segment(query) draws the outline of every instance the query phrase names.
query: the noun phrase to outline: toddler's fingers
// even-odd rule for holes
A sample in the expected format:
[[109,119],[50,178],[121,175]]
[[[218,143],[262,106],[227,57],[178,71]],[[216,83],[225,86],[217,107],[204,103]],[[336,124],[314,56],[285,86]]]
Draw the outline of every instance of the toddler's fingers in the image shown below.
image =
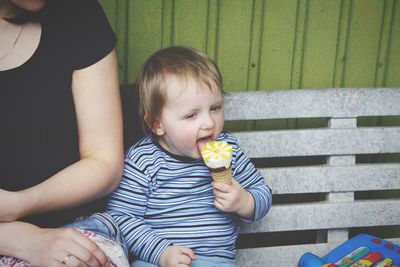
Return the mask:
[[196,257],[195,253],[189,248],[185,247],[182,247],[182,253],[189,257],[191,259],[189,260],[194,260]]
[[227,193],[220,191],[216,189],[213,189],[213,193],[215,198],[221,200],[226,200],[227,198]]
[[183,264],[190,265],[192,260],[191,259],[188,255],[184,254],[182,254],[181,256],[180,254],[179,260],[178,260],[180,264]]
[[222,192],[229,192],[230,185],[222,183],[214,182],[213,181],[212,185],[215,191],[216,190]]
[[218,200],[214,200],[214,206],[218,209],[222,211],[226,211],[224,209],[224,207]]

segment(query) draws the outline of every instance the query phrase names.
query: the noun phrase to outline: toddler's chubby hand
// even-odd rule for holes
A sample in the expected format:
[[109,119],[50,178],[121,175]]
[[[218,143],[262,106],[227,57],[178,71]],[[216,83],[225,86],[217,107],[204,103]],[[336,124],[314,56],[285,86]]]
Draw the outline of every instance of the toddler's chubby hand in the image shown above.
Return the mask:
[[227,212],[231,212],[236,213],[241,216],[249,218],[253,216],[254,212],[254,199],[252,195],[247,191],[234,179],[232,179],[232,184],[215,183],[215,182],[212,183],[213,187],[213,191],[215,198],[214,203],[215,207],[222,211]]
[[168,246],[162,254],[159,261],[159,265],[162,267],[189,267],[191,263],[196,257],[194,253],[191,249],[181,246]]

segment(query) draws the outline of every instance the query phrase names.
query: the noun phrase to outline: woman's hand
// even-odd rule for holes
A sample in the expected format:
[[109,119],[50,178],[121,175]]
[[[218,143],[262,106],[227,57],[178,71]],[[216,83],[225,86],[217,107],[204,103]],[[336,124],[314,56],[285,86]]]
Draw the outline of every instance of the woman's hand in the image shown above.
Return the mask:
[[[7,247],[8,250],[4,250],[5,254],[25,260],[35,266],[49,267],[82,266],[98,267],[99,266],[108,266],[108,258],[100,248],[93,242],[76,229],[70,228],[64,228],[48,229],[40,228],[30,224],[19,222],[13,222],[9,223],[0,223],[0,232],[4,233],[4,241],[9,241],[2,247]],[[16,229],[18,228],[20,236],[13,236],[10,232]]]
[[63,264],[67,266],[107,266],[107,257],[97,245],[78,231],[72,228],[61,228],[59,229],[40,229],[36,235],[37,239],[33,250],[32,259],[36,259],[32,263],[36,266],[62,266]]

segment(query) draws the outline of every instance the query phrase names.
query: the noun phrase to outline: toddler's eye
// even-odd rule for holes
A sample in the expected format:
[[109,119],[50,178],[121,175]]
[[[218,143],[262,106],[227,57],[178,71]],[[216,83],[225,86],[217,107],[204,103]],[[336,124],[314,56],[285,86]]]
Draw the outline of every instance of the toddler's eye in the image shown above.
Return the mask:
[[219,105],[211,107],[211,109],[210,110],[215,112],[218,111],[222,110],[222,105]]
[[187,115],[183,118],[190,120],[191,119],[193,119],[197,117],[197,114],[195,113],[191,113]]

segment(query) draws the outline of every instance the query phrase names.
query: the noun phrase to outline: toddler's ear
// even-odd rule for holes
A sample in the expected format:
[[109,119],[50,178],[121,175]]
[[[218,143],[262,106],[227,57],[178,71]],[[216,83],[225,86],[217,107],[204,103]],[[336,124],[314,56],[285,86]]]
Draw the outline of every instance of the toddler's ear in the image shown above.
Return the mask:
[[155,118],[154,120],[150,119],[151,118],[147,115],[146,114],[144,118],[147,125],[152,131],[152,132],[158,136],[162,136],[165,132],[161,122],[160,122],[159,118]]
[[159,136],[165,135],[164,134],[165,132],[163,127],[162,126],[161,122],[158,120],[156,120],[153,124],[153,128],[152,128],[154,133]]

